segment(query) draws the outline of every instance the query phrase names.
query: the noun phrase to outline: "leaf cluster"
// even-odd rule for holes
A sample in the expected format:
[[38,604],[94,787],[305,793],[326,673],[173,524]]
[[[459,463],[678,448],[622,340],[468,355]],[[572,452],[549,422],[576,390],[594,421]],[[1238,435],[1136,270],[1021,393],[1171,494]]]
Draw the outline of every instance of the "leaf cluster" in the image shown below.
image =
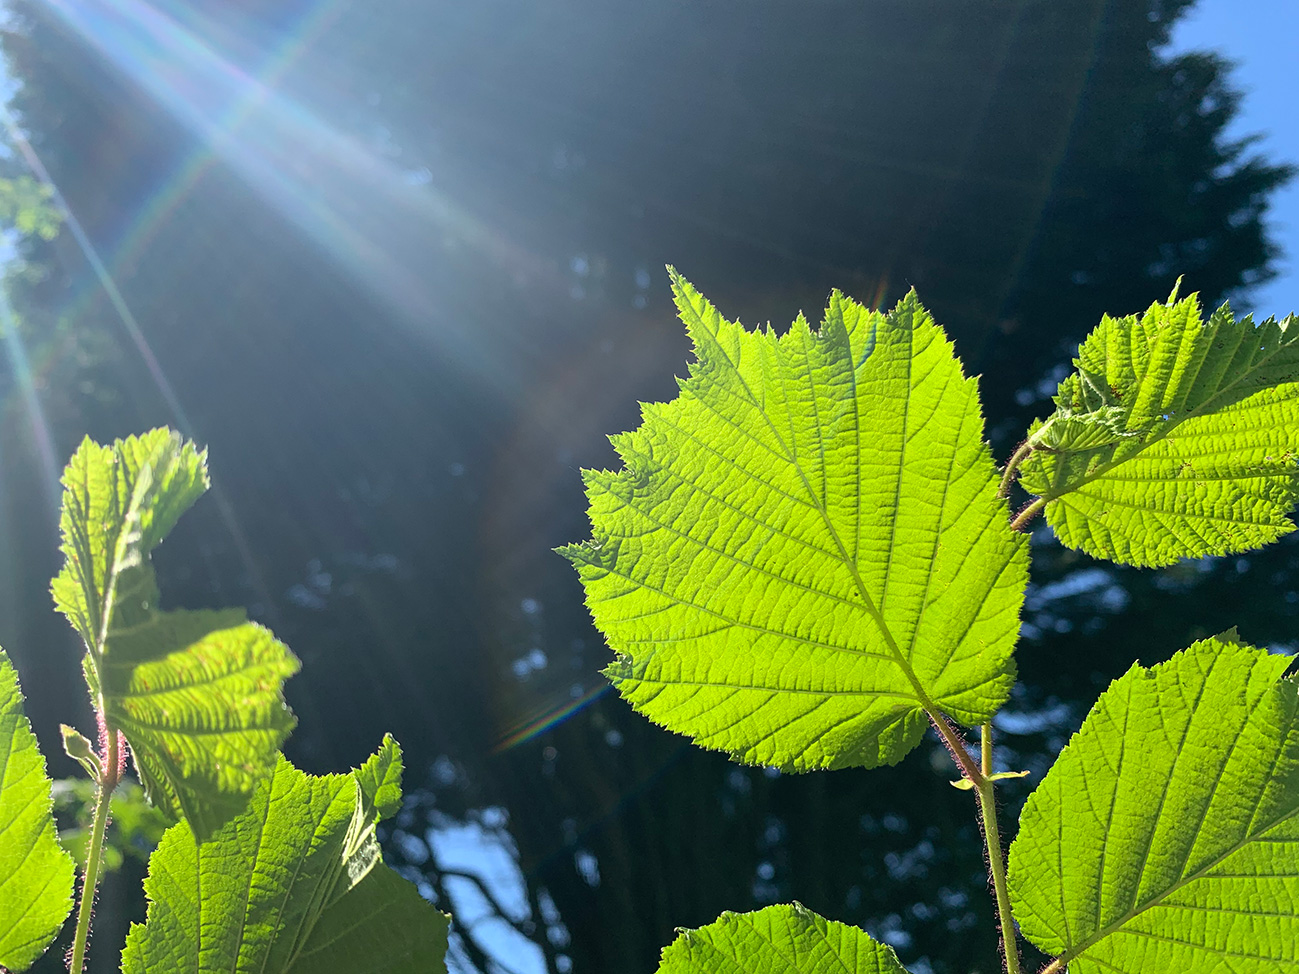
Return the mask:
[[[1225,305],[1205,319],[1195,295],[1152,305],[1143,315],[1104,319],[1080,347],[1073,371],[1059,386],[1054,414],[1034,423],[1007,464],[998,470],[987,446],[976,383],[965,376],[948,340],[912,292],[889,312],[868,309],[835,292],[818,330],[800,316],[783,335],[729,321],[673,271],[677,307],[697,356],[671,403],[643,405],[640,428],[612,438],[624,468],[584,472],[594,537],[561,550],[577,567],[592,615],[617,655],[606,672],[624,698],[651,720],[741,761],[801,771],[894,764],[932,729],[948,748],[982,816],[1009,971],[1019,971],[1018,935],[1054,956],[1049,972],[1299,972],[1299,679],[1286,676],[1291,660],[1244,644],[1235,631],[1198,643],[1150,669],[1135,665],[1106,691],[1027,802],[1005,866],[996,819],[995,783],[1022,773],[994,768],[990,721],[1009,694],[1028,564],[1027,526],[1040,511],[1062,544],[1117,563],[1147,566],[1253,549],[1294,529],[1288,516],[1299,497],[1299,320],[1237,320]],[[901,972],[889,948],[794,904],[721,919],[682,936],[664,951],[661,971]],[[1007,498],[1022,489],[1031,499],[1014,513]],[[969,744],[961,727],[980,727],[981,749]]]
[[[60,802],[83,802],[81,823],[64,837],[80,859],[84,876],[71,959],[75,969],[83,960],[98,869],[121,863],[104,855],[104,829],[111,801],[121,829],[157,846],[149,857],[147,919],[132,926],[122,957],[122,971],[202,970],[425,972],[443,967],[448,920],[383,863],[374,829],[401,806],[401,752],[390,736],[363,766],[347,774],[312,776],[297,770],[277,752],[295,722],[282,697],[282,682],[298,670],[298,660],[269,631],[234,611],[162,610],[150,554],[208,485],[206,456],[171,430],[161,429],[103,446],[85,440],[65,469],[61,526],[65,564],[52,583],[54,602],[86,644],[83,668],[100,727],[98,748],[73,728],[63,727],[65,750],[87,770],[92,782],[66,789]],[[25,971],[57,936],[72,905],[74,861],[60,845],[55,829],[51,783],[22,708],[16,674],[0,651],[0,967]],[[114,796],[128,749],[149,805]]]

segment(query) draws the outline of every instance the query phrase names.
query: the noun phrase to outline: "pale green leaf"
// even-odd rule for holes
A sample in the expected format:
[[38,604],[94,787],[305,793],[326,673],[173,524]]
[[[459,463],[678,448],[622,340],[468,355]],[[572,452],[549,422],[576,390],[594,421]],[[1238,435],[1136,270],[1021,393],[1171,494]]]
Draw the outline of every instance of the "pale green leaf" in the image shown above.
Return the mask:
[[825,919],[799,904],[769,906],[759,911],[741,914],[725,912],[714,922],[696,930],[682,930],[676,940],[663,950],[658,974],[859,974],[907,974],[891,948],[878,942],[858,928]]
[[400,751],[388,737],[377,753],[357,772],[316,777],[302,773],[282,758],[273,776],[260,783],[246,809],[202,845],[183,822],[169,829],[151,859],[145,887],[149,900],[146,923],[132,925],[121,963],[124,974],[182,971],[211,974],[257,971],[263,974],[423,974],[444,969],[448,919],[420,897],[416,889],[383,865],[373,830],[385,811],[394,811],[399,803]]
[[1180,558],[1236,552],[1260,547],[1294,528],[1287,515],[1299,497],[1299,320],[1236,321],[1225,305],[1204,322],[1196,295],[1178,302],[1175,295],[1165,304],[1154,304],[1142,317],[1105,318],[1078,349],[1077,372],[1060,383],[1054,415],[1030,429],[1029,441],[1037,447],[1022,467],[1020,485],[1045,499],[1047,519],[1063,543],[1113,561],[1144,566],[1168,565]]
[[744,761],[800,770],[895,763],[920,740],[929,712],[943,711],[968,724],[986,721],[1004,700],[1014,679],[1013,652],[1027,568],[1026,541],[1011,529],[984,434],[975,381],[964,377],[944,334],[911,294],[888,315],[868,310],[835,292],[819,332],[800,317],[783,337],[728,322],[674,271],[678,307],[698,357],[674,402],[643,405],[643,426],[612,439],[626,467],[619,473],[585,472],[594,541],[562,549],[578,568],[594,620],[619,656],[606,672],[626,699],[653,720]]
[[66,563],[53,585],[56,603],[82,635],[88,650],[84,667],[93,697],[108,726],[121,732],[129,743],[148,798],[172,818],[184,817],[202,839],[242,809],[258,780],[273,770],[278,748],[295,724],[281,697],[282,682],[298,670],[298,661],[265,628],[246,622],[242,611],[159,611],[159,594],[149,555],[208,484],[205,456],[170,430],[157,430],[104,447],[85,441],[66,470],[62,525]]
[[104,629],[104,615],[114,599],[119,574],[140,564],[208,486],[206,456],[169,429],[156,429],[140,436],[117,441],[111,446],[101,446],[86,438],[70,461],[63,475],[64,492],[60,523],[65,564],[52,585],[57,608],[66,615],[92,651],[99,649]]
[[71,910],[74,873],[72,860],[58,844],[52,812],[51,784],[43,758],[22,707],[23,700],[15,672],[6,654],[0,649],[0,966],[14,972],[25,971],[48,947]]
[[1024,935],[1044,951],[1061,956],[1071,974],[1281,974],[1299,972],[1299,683],[1282,677],[1290,659],[1216,638],[1197,643],[1168,662],[1146,669],[1136,666],[1107,689],[1026,805],[1010,855],[1010,883],[1014,914]]

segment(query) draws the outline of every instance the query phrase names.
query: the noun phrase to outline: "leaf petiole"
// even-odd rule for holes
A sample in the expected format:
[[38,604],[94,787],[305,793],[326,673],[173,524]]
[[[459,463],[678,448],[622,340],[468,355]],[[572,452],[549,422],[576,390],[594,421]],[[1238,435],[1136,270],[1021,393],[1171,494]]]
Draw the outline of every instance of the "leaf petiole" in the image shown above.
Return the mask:
[[91,916],[96,894],[111,797],[119,780],[119,753],[120,743],[117,731],[109,726],[105,735],[105,751],[99,783],[79,903],[76,930],[69,965],[69,974],[83,974],[86,949],[89,937]]
[[997,494],[1000,499],[1008,496],[1013,482],[1020,466],[1035,448],[1031,440],[1026,439],[1014,452],[1008,460],[1004,469],[1002,479]]
[[1045,507],[1046,498],[1038,497],[1024,508],[1015,516],[1010,525],[1013,530],[1020,531]]

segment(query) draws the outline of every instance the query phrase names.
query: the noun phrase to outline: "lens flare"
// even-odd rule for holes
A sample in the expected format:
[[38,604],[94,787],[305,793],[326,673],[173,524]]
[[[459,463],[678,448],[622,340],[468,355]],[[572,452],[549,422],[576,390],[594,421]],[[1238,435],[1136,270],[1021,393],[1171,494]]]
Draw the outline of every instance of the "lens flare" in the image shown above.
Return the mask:
[[[142,0],[45,0],[45,5],[185,127],[200,145],[141,209],[116,248],[118,266],[140,254],[157,229],[213,163],[219,161],[239,175],[256,194],[335,261],[347,273],[406,320],[424,323],[438,319],[439,305],[423,277],[408,269],[393,249],[394,220],[432,226],[458,243],[484,252],[507,272],[533,277],[550,273],[549,265],[503,238],[437,186],[436,178],[412,180],[410,172],[346,134],[275,87],[293,62],[337,17],[342,6],[333,0],[318,5],[301,19],[259,76],[250,73],[184,24]],[[440,338],[445,351],[490,382],[466,336],[448,332]]]
[[603,683],[561,703],[551,703],[536,709],[516,723],[501,739],[493,749],[492,753],[498,754],[528,741],[556,726],[586,707],[612,689],[611,684]]

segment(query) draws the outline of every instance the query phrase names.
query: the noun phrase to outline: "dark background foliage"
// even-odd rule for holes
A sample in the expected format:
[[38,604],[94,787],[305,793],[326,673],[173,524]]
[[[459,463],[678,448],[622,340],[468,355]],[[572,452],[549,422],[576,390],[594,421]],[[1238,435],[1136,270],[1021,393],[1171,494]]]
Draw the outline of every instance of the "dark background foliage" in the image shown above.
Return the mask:
[[[995,451],[1002,458],[1047,398],[1071,349],[1104,312],[1132,313],[1167,295],[1179,276],[1211,306],[1269,276],[1273,251],[1260,222],[1269,195],[1291,172],[1223,135],[1238,106],[1226,64],[1209,53],[1166,58],[1160,48],[1187,1],[1075,0],[657,3],[381,0],[316,4],[286,0],[170,0],[155,5],[193,36],[209,38],[246,75],[271,78],[275,95],[236,110],[187,95],[181,79],[203,53],[176,47],[174,65],[148,65],[128,46],[130,3],[10,1],[3,47],[19,86],[10,106],[137,319],[152,369],[70,233],[25,239],[7,277],[50,437],[35,435],[14,368],[7,377],[0,445],[0,637],[16,658],[46,753],[55,754],[58,720],[88,721],[73,637],[50,612],[46,583],[58,567],[51,473],[85,433],[104,440],[165,422],[209,445],[216,487],[158,553],[164,599],[187,606],[244,604],[291,645],[306,664],[287,692],[301,722],[287,754],[313,773],[357,764],[390,729],[406,747],[408,804],[387,834],[388,858],[458,914],[459,969],[648,973],[674,928],[788,898],[889,939],[918,974],[996,969],[994,933],[971,797],[950,789],[946,755],[931,743],[894,769],[788,777],[734,765],[651,726],[599,687],[607,651],[587,619],[574,573],[549,549],[587,534],[578,468],[615,462],[602,435],[636,425],[638,400],[671,398],[688,353],[660,268],[672,261],[731,317],[780,323],[819,309],[831,287],[883,304],[915,285],[980,381]],[[1016,694],[999,724],[1005,764],[1041,772],[1110,678],[1238,622],[1247,640],[1284,648],[1297,619],[1293,545],[1151,573],[1101,567],[1038,536]],[[143,917],[138,868],[128,861],[99,904],[92,970],[113,971],[126,923]],[[1006,785],[1009,824],[1030,785]]]

